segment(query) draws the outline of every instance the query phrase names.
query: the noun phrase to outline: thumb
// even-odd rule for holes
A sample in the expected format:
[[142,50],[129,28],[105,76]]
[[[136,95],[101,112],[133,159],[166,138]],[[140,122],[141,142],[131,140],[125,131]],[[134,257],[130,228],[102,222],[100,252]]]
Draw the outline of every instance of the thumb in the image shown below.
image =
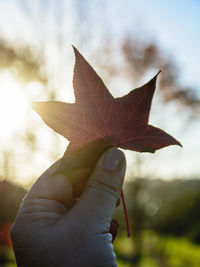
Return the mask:
[[103,232],[109,232],[110,224],[114,210],[116,206],[117,201],[120,196],[120,191],[123,183],[125,172],[126,166],[126,162],[125,158],[124,153],[116,148],[112,148],[103,154],[98,162],[96,167],[91,176],[87,187],[79,201],[74,207],[71,211],[74,215],[80,219],[83,226],[92,231],[92,228],[96,233]]

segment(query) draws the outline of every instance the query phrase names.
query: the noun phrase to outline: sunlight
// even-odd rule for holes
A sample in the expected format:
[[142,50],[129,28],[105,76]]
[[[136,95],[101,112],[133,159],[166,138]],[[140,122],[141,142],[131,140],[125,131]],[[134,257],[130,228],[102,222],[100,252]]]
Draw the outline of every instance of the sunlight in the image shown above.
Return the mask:
[[22,91],[22,84],[21,84],[16,80],[14,78],[9,71],[5,71],[0,73],[0,126],[1,124],[0,131],[0,135],[1,141],[8,141],[10,137],[14,135],[18,131],[23,128],[24,124],[25,126],[27,107],[28,109],[29,104]]

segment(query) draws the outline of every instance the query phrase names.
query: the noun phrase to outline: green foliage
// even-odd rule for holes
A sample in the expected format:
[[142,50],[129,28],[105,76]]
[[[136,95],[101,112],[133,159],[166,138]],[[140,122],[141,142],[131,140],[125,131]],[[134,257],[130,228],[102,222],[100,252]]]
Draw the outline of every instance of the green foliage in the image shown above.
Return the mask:
[[142,234],[142,242],[141,259],[138,265],[134,265],[133,258],[130,253],[134,253],[134,249],[131,239],[127,239],[125,232],[117,237],[115,245],[114,243],[118,261],[118,267],[128,267],[132,266],[149,267],[187,267],[185,266],[195,267],[200,266],[200,246],[192,243],[184,238],[178,238],[167,236],[160,236],[151,231],[143,231]]
[[200,214],[199,210],[200,204],[200,180],[190,180],[188,181],[175,181],[168,185],[168,190],[163,195],[163,204],[158,213],[155,221],[153,227],[155,230],[163,234],[169,234],[177,236],[187,236],[191,240],[195,242],[200,243],[200,227],[199,229]]
[[0,247],[0,267],[17,267],[15,260],[14,251],[11,249],[7,247]]
[[[128,183],[125,192],[128,203],[128,212],[130,219],[131,227],[133,235],[137,235],[145,229],[152,229],[156,232],[165,235],[184,236],[196,243],[200,243],[200,182],[198,179],[194,180],[179,180],[167,181],[143,179],[135,179],[135,181]],[[116,212],[116,219],[120,220],[120,225],[124,227],[121,210],[119,207]]]

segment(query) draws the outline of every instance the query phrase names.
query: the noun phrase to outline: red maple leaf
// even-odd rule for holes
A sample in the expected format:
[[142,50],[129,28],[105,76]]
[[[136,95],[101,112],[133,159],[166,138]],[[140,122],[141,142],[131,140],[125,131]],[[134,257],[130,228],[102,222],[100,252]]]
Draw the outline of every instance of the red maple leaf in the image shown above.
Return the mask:
[[49,102],[36,102],[33,107],[43,119],[47,125],[70,141],[70,143],[63,158],[63,164],[59,167],[59,172],[70,171],[88,165],[93,165],[97,160],[104,150],[110,147],[119,147],[124,149],[128,149],[140,152],[154,152],[159,149],[171,145],[181,145],[176,139],[162,130],[148,124],[149,115],[152,99],[155,89],[156,80],[159,73],[145,85],[132,91],[128,94],[119,98],[114,98],[110,93],[99,76],[79,52],[75,47],[74,49],[76,60],[75,62],[73,84],[74,88],[75,100],[74,104],[53,101]]
[[104,150],[109,147],[117,147],[142,152],[154,152],[159,149],[171,145],[181,145],[178,141],[171,136],[160,129],[152,126],[148,124],[149,115],[152,99],[155,89],[156,80],[159,73],[145,85],[132,91],[128,94],[119,98],[114,98],[110,93],[99,76],[79,52],[74,48],[76,59],[74,70],[74,76],[73,81],[75,97],[75,104],[54,101],[48,102],[36,102],[33,107],[43,119],[47,125],[70,141],[70,144],[67,149],[65,155],[70,154],[75,151],[81,151],[94,149],[98,146]]

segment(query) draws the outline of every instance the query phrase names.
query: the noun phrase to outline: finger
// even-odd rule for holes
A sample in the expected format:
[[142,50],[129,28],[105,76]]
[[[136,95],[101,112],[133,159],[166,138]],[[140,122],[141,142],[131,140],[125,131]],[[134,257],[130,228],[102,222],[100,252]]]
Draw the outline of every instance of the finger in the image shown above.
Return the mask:
[[85,168],[78,169],[70,172],[67,176],[70,180],[73,186],[73,194],[76,198],[80,197],[80,196],[84,190],[88,182],[89,176],[90,178],[91,171],[91,167],[83,167]]
[[66,206],[68,210],[74,205],[76,200],[76,196],[74,195],[74,191],[77,186],[80,183],[81,184],[84,180],[89,171],[88,168],[79,169],[72,172],[67,176],[63,174],[57,174],[56,172],[58,167],[61,162],[61,160],[60,160],[55,163],[43,174],[40,177],[35,183],[32,187],[27,195],[26,199],[45,199],[54,200],[63,204]]
[[124,153],[116,148],[112,148],[103,154],[91,176],[87,187],[80,199],[80,201],[75,205],[71,211],[72,217],[80,217],[82,223],[85,227],[92,228],[96,231],[108,231],[110,227],[111,218],[117,203],[117,200],[120,196],[120,192],[124,178],[125,171],[126,165]]
[[86,181],[87,183],[88,179],[88,178],[91,173],[91,167],[84,167],[79,169],[77,169],[72,171],[68,173],[67,172],[67,176],[71,181],[72,185],[75,187],[80,183],[82,183]]

